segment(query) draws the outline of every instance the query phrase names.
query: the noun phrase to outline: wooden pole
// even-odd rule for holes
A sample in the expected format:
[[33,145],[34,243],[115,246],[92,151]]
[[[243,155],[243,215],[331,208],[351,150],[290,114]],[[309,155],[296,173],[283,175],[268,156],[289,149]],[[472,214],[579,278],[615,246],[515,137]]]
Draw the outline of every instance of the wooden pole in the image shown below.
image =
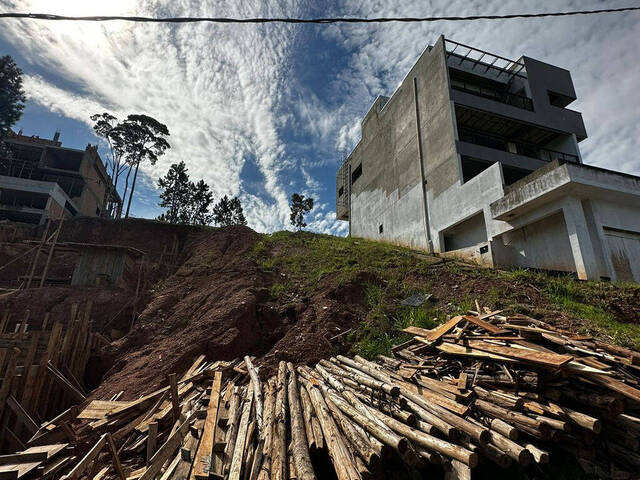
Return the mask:
[[249,386],[246,391],[242,411],[240,422],[238,428],[238,433],[234,447],[228,480],[240,480],[242,471],[245,446],[250,419],[250,415],[253,402],[252,386]]
[[44,285],[48,272],[53,255],[59,236],[64,220],[61,214],[59,224],[52,242],[44,269],[40,281],[39,287],[42,288]]
[[326,403],[318,388],[314,386],[308,381],[301,377],[301,382],[307,390],[312,404],[315,410],[316,415],[322,427],[323,437],[326,443],[338,480],[360,480],[361,477],[352,457],[345,444],[339,429],[330,413]]
[[277,378],[277,392],[274,413],[274,428],[271,460],[272,464],[271,471],[271,477],[275,480],[281,480],[286,478],[287,466],[287,427],[287,388],[286,383],[287,372],[285,362],[280,361]]
[[252,382],[255,406],[256,410],[256,418],[261,438],[264,438],[263,429],[263,412],[262,391],[262,387],[257,370],[253,365],[249,356],[245,356],[244,359],[248,372]]
[[26,284],[24,289],[29,289],[37,266],[37,262],[42,248],[47,240],[47,235],[50,225],[51,221],[52,220],[48,219],[41,241],[36,248],[35,256],[34,257],[33,262],[30,267]]
[[170,392],[172,407],[172,412],[174,421],[178,421],[180,414],[180,407],[178,391],[177,382],[177,374],[173,373],[168,375],[169,384],[170,388]]
[[157,443],[158,423],[156,422],[152,422],[148,424],[148,426],[146,452],[146,461],[148,465],[155,452]]
[[315,475],[309,454],[305,430],[305,426],[298,394],[298,385],[295,371],[291,363],[287,363],[288,377],[288,386],[287,384],[289,407],[291,422],[292,454],[295,467],[297,480],[315,480]]

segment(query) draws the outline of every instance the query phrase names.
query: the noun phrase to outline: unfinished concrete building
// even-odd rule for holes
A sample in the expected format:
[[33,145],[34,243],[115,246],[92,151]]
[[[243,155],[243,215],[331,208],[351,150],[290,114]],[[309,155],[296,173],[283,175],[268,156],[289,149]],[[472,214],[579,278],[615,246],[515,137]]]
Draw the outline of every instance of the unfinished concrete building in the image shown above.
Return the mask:
[[572,272],[582,279],[640,280],[640,177],[583,165],[578,144],[587,137],[581,113],[565,108],[577,98],[569,71],[525,56],[515,61],[440,37],[435,44],[427,48],[390,98],[379,96],[361,122],[362,138],[337,173],[337,217],[349,222],[350,235],[396,243],[434,252],[470,258],[482,264],[500,267],[527,267]]
[[41,224],[49,218],[57,219],[78,216],[104,216],[105,212],[113,210],[114,205],[107,205],[107,197],[117,204],[122,203],[117,194],[110,196],[106,194],[113,191],[111,180],[99,155],[96,146],[89,145],[83,150],[62,147],[58,133],[51,139],[27,136],[10,131],[5,141],[5,147],[0,153],[0,219],[23,223]]

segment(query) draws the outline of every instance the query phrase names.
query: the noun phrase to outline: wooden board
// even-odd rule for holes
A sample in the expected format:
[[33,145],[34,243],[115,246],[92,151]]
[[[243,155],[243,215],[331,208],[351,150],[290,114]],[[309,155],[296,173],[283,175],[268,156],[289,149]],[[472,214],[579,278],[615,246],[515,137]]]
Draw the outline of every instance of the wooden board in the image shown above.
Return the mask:
[[477,358],[511,362],[515,362],[517,360],[500,355],[481,350],[476,349],[461,345],[448,343],[445,342],[435,347],[439,350],[450,354],[467,356]]
[[10,479],[12,478],[19,479],[25,476],[33,471],[40,466],[42,462],[34,462],[30,463],[10,464],[4,465],[0,465],[0,479]]
[[41,446],[37,446],[31,447],[21,452],[22,454],[37,453],[42,453],[46,455],[44,459],[48,460],[57,455],[70,445],[66,443],[60,443],[62,444],[45,445]]
[[84,419],[101,420],[118,409],[128,406],[131,402],[119,401],[115,401],[93,400],[79,413],[77,418]]
[[558,354],[518,348],[496,345],[480,340],[468,340],[467,344],[472,348],[500,355],[508,358],[512,358],[523,362],[558,368],[567,364],[573,360],[573,356],[569,355],[562,355]]
[[640,390],[632,387],[620,381],[604,375],[590,374],[589,379],[597,383],[640,403]]
[[204,480],[209,479],[213,464],[213,459],[212,455],[213,449],[213,444],[217,419],[222,376],[222,372],[218,371],[215,374],[212,386],[209,404],[207,408],[207,416],[205,421],[200,443],[197,450],[193,464],[193,468],[189,479]]
[[180,426],[165,442],[156,452],[152,458],[149,466],[139,478],[142,480],[152,480],[160,471],[165,463],[175,452],[179,447],[187,433],[192,422],[192,417],[189,413],[184,421]]
[[453,318],[447,322],[432,330],[428,330],[417,327],[407,327],[402,331],[424,338],[430,342],[434,342],[454,328],[458,325],[458,324],[463,318],[462,316],[458,316]]
[[503,329],[499,328],[492,324],[483,320],[482,321],[482,317],[476,317],[469,315],[465,315],[464,319],[489,332],[495,335],[500,335],[508,332],[508,330]]

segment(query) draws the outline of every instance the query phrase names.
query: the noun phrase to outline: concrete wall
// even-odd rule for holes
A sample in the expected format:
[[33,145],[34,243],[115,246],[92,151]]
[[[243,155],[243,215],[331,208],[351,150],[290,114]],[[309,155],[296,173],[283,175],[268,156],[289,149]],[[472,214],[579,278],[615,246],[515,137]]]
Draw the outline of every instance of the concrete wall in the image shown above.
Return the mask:
[[499,266],[522,267],[537,268],[571,272],[575,272],[575,263],[562,210],[552,215],[525,226],[503,234],[493,243],[493,252],[495,264]]
[[423,54],[391,98],[379,97],[362,122],[362,139],[349,157],[351,173],[362,164],[362,175],[351,187],[350,217],[351,235],[375,239],[381,239],[418,248],[429,249],[425,221],[424,196],[423,192],[414,95],[414,77],[417,86],[419,111],[425,166],[423,173],[438,195],[448,186],[459,181],[459,164],[456,152],[452,114],[448,94],[448,80],[445,66],[444,47],[442,38],[434,47]]
[[471,247],[487,241],[487,235],[486,226],[484,218],[484,214],[481,210],[480,212],[459,224],[452,227],[443,232],[445,251],[448,251]]
[[[44,223],[47,218],[60,219],[62,214],[65,218],[69,218],[73,215],[64,207],[68,204],[75,208],[73,203],[62,189],[57,183],[47,182],[15,177],[0,176],[0,210],[3,210],[8,218],[14,218],[11,213],[12,211],[19,216],[14,216],[17,221],[21,212],[28,213],[30,217],[40,216],[37,223]],[[44,208],[40,209],[31,208],[27,206],[13,205],[7,205],[3,199],[2,193],[3,189],[8,192],[25,192],[26,194],[43,195],[47,199]]]
[[81,166],[80,172],[85,182],[85,186],[79,199],[76,200],[79,210],[79,214],[89,216],[98,216],[104,207],[103,204],[106,188],[105,177],[103,174],[104,168],[98,155],[93,151],[92,147],[87,147]]
[[571,76],[569,71],[525,56],[523,58],[529,81],[529,85],[535,111],[542,124],[563,132],[574,133],[580,141],[587,137],[585,126],[580,113],[569,109],[552,105],[549,99],[549,91],[564,96],[575,101],[576,95]]
[[493,225],[498,222],[492,221],[488,205],[495,200],[502,198],[504,193],[501,167],[500,163],[495,163],[472,179],[463,184],[457,183],[438,196],[433,196],[433,192],[429,191],[429,198],[428,196],[430,219],[431,235],[434,246],[434,251],[439,252],[445,251],[444,238],[445,231],[452,226],[464,221],[480,212],[484,215],[488,239],[501,229]]
[[597,246],[596,251],[598,266],[602,276],[608,277],[613,280],[626,281],[634,280],[640,282],[640,209],[635,205],[627,203],[614,202],[601,199],[588,200],[590,214],[592,215],[594,228],[591,235],[593,244]]

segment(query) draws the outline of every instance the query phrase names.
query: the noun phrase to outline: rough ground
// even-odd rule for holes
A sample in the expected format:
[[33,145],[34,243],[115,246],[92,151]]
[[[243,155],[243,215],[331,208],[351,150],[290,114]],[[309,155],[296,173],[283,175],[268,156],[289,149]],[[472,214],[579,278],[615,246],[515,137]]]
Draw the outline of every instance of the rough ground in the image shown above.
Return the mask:
[[[111,221],[78,218],[63,227],[62,241],[124,244],[147,251],[140,314],[131,333],[94,353],[85,381],[89,387],[97,386],[91,397],[104,399],[123,389],[130,399],[164,384],[167,373],[182,373],[198,354],[206,354],[209,360],[234,358],[249,354],[257,357],[263,376],[272,373],[279,360],[307,363],[338,353],[352,351],[369,356],[387,352],[391,345],[406,338],[401,329],[410,324],[430,328],[447,316],[473,309],[475,300],[486,307],[524,313],[583,332],[612,337],[616,342],[638,348],[640,344],[640,287],[577,281],[571,278],[524,271],[500,272],[449,261],[445,262],[402,248],[372,242],[305,233],[280,232],[272,235],[261,235],[244,226],[219,229],[173,226],[145,220]],[[111,328],[126,329],[131,317],[130,307],[117,316],[136,286],[122,290],[91,287],[76,289],[67,286],[25,291],[0,290],[0,312],[7,309],[20,318],[28,308],[34,325],[49,310],[54,320],[65,321],[72,304],[94,300],[94,328],[108,336]],[[419,307],[404,307],[398,302],[412,293],[432,293],[434,299]],[[0,271],[0,285],[9,286],[23,270]],[[20,248],[0,244],[0,258],[5,263]],[[74,257],[61,257],[57,270],[72,272]],[[174,245],[178,246],[176,259],[165,256]]]

